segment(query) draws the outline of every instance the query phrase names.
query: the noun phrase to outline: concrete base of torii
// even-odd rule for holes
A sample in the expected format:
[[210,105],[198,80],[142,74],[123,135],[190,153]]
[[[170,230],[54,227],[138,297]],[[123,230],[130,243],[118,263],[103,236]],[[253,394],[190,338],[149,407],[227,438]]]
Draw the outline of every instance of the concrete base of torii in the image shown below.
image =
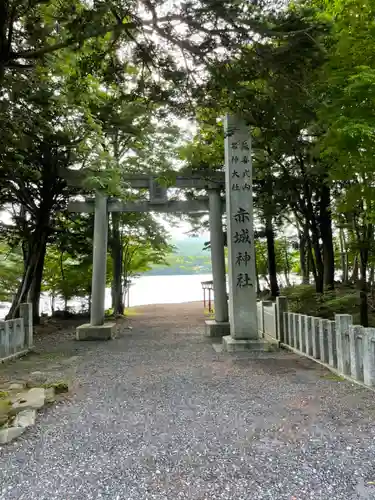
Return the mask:
[[229,335],[222,338],[223,345],[223,349],[227,352],[257,351],[260,352],[271,352],[275,351],[279,349],[279,342],[277,341],[273,342],[265,340],[261,338],[257,339],[236,339]]
[[231,333],[230,332],[230,326],[229,322],[219,322],[215,320],[206,320],[205,323],[205,336],[214,338],[226,336]]
[[89,324],[85,324],[77,327],[76,332],[76,340],[83,341],[92,341],[99,340],[103,341],[106,340],[110,340],[114,338],[116,323],[104,323],[106,324],[94,326]]

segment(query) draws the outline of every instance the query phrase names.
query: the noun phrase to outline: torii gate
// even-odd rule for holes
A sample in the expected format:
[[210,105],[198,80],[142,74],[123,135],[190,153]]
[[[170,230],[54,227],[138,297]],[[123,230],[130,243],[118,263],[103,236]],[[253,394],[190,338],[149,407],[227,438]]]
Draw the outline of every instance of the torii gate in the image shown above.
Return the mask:
[[224,237],[222,225],[222,218],[224,203],[220,194],[225,182],[224,174],[220,173],[207,179],[203,174],[186,177],[181,176],[176,178],[172,187],[206,189],[209,197],[202,197],[194,200],[178,201],[169,201],[167,197],[167,189],[159,184],[156,177],[141,175],[125,176],[123,180],[133,188],[148,188],[150,193],[150,201],[130,202],[125,202],[109,199],[98,191],[92,200],[70,202],[68,208],[72,212],[95,213],[94,224],[92,294],[90,323],[77,328],[77,340],[104,339],[111,339],[115,323],[104,323],[105,309],[104,305],[105,299],[107,247],[108,233],[108,212],[141,212],[209,213],[211,254],[214,289],[215,320],[207,321],[207,334],[211,336],[229,333],[224,250]]
[[[108,200],[101,192],[96,194],[95,201],[72,202],[69,207],[70,211],[83,212],[95,212],[91,316],[89,325],[83,325],[77,329],[77,340],[112,339],[114,324],[104,323],[104,300],[105,296],[108,212],[113,211],[121,212],[132,211],[184,212],[209,213],[212,264],[214,288],[215,320],[208,323],[208,334],[222,336],[224,348],[229,352],[246,349],[264,350],[268,348],[267,342],[259,336],[257,321],[255,252],[253,225],[253,217],[251,139],[247,125],[241,117],[227,115],[224,120],[225,142],[225,181],[222,172],[207,180],[205,176],[177,177],[174,187],[207,189],[208,198],[189,201],[167,201],[166,190],[155,182],[155,178],[139,176],[125,178],[133,188],[150,188],[150,202],[124,203],[114,200]],[[220,191],[225,182],[227,225],[229,293],[229,324],[226,288],[224,250],[224,237],[222,227],[222,202]]]

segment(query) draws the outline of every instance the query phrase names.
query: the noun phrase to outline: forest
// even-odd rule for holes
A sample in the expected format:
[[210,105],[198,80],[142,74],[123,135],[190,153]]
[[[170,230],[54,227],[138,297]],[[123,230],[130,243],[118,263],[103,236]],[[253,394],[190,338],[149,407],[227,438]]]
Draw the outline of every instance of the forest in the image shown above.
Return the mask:
[[[42,290],[67,302],[71,297],[87,297],[90,304],[93,214],[74,214],[67,210],[69,200],[101,190],[111,197],[124,200],[148,199],[146,190],[134,191],[124,180],[125,174],[136,172],[158,176],[166,185],[172,185],[176,172],[189,173],[222,171],[224,154],[223,114],[242,113],[252,133],[258,276],[267,281],[271,298],[280,294],[280,277],[286,287],[291,273],[299,273],[302,286],[288,287],[287,292],[298,308],[335,306],[336,313],[354,306],[361,324],[367,326],[371,321],[375,275],[374,207],[375,51],[375,4],[369,0],[306,0],[287,3],[264,0],[128,0],[9,0],[0,3],[0,206],[2,213],[0,231],[0,299],[12,302],[7,318],[16,317],[21,302],[32,301],[35,323],[39,321],[39,301]],[[123,287],[129,278],[164,263],[173,250],[162,222],[151,214],[112,214],[109,223],[107,281],[112,288],[113,311],[123,313]],[[80,188],[70,182],[72,171],[83,173]],[[205,228],[206,220],[193,218],[194,229]],[[185,195],[192,198],[203,193],[193,190]]]

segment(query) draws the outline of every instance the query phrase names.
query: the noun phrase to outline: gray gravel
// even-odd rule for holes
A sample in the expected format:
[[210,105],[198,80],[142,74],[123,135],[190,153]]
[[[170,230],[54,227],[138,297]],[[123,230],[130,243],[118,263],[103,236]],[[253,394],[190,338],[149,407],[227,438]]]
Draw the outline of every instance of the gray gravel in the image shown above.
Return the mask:
[[346,382],[330,380],[323,368],[287,352],[231,355],[215,352],[209,340],[203,337],[201,306],[186,304],[182,306],[150,306],[132,320],[133,330],[124,330],[116,341],[105,343],[80,344],[81,357],[78,372],[80,384],[71,400],[45,412],[39,417],[37,425],[16,442],[0,450],[0,499],[44,500],[91,499],[133,500],[144,499],[223,499],[240,500],[375,499],[375,458],[374,393]]

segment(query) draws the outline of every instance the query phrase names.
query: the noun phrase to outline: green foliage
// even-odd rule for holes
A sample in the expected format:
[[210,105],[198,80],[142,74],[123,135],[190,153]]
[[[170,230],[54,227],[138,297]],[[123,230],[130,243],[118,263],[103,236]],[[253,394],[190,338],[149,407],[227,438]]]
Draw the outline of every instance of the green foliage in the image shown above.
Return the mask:
[[59,296],[66,302],[74,297],[84,297],[90,295],[91,291],[92,263],[87,257],[80,262],[62,253],[58,253],[54,247],[49,247],[45,261],[45,267],[43,275],[43,289],[51,294],[55,298]]
[[[289,242],[286,238],[280,238],[275,240],[276,265],[278,274],[288,283],[290,278],[290,274],[298,271],[299,259],[298,251],[293,250],[293,249]],[[268,259],[267,244],[265,240],[261,239],[257,239],[255,243],[256,247],[257,270],[260,277],[268,283],[269,282],[268,273]]]
[[[352,314],[354,318],[354,324],[358,323],[359,319],[359,298],[354,287],[338,286],[335,291],[327,291],[323,294],[316,294],[313,286],[309,285],[301,285],[282,289],[283,296],[287,297],[290,311],[333,320],[335,314]],[[375,324],[375,314],[373,318],[371,315],[371,324]]]
[[23,268],[22,256],[21,256],[19,251],[11,248],[5,243],[0,243],[0,301],[12,301],[12,295],[16,293],[18,287],[21,279]]

